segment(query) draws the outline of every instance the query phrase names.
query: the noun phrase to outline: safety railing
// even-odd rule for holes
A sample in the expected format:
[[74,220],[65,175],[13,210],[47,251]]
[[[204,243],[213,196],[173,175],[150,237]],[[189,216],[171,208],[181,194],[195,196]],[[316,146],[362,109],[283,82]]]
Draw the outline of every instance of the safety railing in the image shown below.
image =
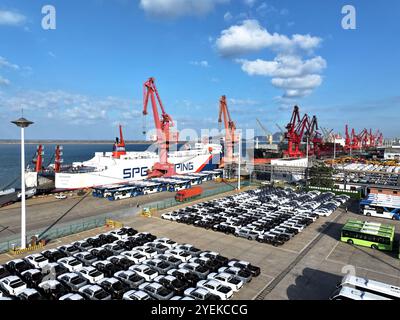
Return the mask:
[[[37,237],[37,235],[42,234],[41,239],[38,240],[44,240],[48,241],[67,236],[92,229],[98,228],[106,225],[107,215],[103,215],[101,216],[97,216],[94,218],[89,218],[78,220],[71,222],[62,224],[58,226],[45,231],[46,229],[35,230],[27,233],[27,244],[32,237]],[[20,244],[20,238],[17,236],[11,236],[13,237],[4,238],[0,240],[0,253],[16,250]]]

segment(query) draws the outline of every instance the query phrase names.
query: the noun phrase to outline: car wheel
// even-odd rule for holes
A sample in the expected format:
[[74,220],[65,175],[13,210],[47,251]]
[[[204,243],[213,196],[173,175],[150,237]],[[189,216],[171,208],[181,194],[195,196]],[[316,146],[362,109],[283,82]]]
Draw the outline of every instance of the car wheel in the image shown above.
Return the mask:
[[370,217],[372,215],[369,213],[367,213],[366,216]]
[[347,242],[348,244],[353,245],[354,243],[352,239],[348,239]]
[[371,248],[375,250],[379,249],[378,248],[378,246],[374,244],[370,246],[372,247]]
[[250,236],[246,239],[251,240],[252,240],[252,237]]

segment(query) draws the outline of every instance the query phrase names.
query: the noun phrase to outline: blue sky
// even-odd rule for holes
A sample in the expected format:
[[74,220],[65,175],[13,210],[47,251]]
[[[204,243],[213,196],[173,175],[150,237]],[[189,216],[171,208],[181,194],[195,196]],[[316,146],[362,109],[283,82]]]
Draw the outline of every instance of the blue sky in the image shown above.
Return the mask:
[[[28,138],[112,139],[117,132],[116,123],[124,123],[126,139],[142,139],[142,84],[149,76],[154,76],[162,99],[168,111],[178,123],[178,128],[217,128],[218,100],[222,94],[227,95],[232,115],[239,128],[255,128],[257,134],[262,134],[255,119],[259,118],[267,128],[276,132],[275,122],[283,126],[289,121],[293,105],[298,104],[302,113],[316,114],[321,126],[343,132],[346,123],[360,131],[365,127],[374,129],[380,128],[387,137],[400,136],[398,125],[400,102],[399,82],[400,66],[399,18],[400,4],[397,0],[387,0],[379,6],[376,1],[260,0],[93,0],[81,1],[73,0],[21,1],[3,0],[0,5],[0,138],[18,138],[18,131],[8,122],[18,116],[23,106],[25,116],[36,122],[27,133]],[[357,15],[357,30],[345,30],[341,27],[342,7],[347,4],[354,5]],[[56,30],[42,30],[42,7],[48,3],[56,8]],[[147,117],[148,128],[152,123],[152,117]]]

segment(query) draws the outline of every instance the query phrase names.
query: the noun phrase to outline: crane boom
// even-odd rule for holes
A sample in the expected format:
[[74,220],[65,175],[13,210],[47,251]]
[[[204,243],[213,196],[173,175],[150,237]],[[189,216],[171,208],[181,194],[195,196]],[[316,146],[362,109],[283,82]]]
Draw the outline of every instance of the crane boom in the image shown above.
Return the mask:
[[230,115],[227,103],[226,95],[222,95],[220,99],[220,104],[218,121],[219,123],[224,122],[225,134],[225,151],[226,151],[224,159],[224,163],[233,161],[233,153],[234,143],[236,142],[237,138],[235,134],[236,126]]
[[[143,116],[148,114],[147,108],[150,98],[152,107],[154,122],[157,133],[157,142],[159,145],[160,161],[154,164],[153,168],[148,173],[148,177],[172,176],[172,175],[176,174],[174,165],[168,162],[168,153],[171,143],[176,143],[178,140],[178,135],[176,132],[172,133],[170,129],[174,124],[172,117],[168,114],[166,112],[156,86],[154,78],[150,78],[143,84]],[[157,101],[161,110],[161,118],[158,111]]]

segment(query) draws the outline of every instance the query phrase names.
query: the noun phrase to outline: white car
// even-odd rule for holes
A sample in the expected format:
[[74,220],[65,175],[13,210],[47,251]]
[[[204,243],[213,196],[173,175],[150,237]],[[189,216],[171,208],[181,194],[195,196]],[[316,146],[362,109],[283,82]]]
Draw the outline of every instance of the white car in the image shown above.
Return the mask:
[[142,253],[144,252],[135,251],[137,250],[134,250],[130,251],[125,251],[120,254],[123,256],[124,256],[135,263],[135,264],[139,264],[147,259],[147,256]]
[[176,212],[168,212],[161,215],[162,220],[163,219],[172,221],[176,221],[180,216],[180,214]]
[[110,294],[109,294],[102,288],[98,285],[87,285],[79,289],[79,293],[83,294],[85,297],[91,300],[110,300],[112,299]]
[[14,296],[16,296],[25,290],[27,287],[26,283],[23,282],[19,277],[15,276],[9,276],[0,280],[0,287],[8,294]]
[[39,254],[33,254],[28,256],[24,258],[37,269],[42,269],[45,265],[49,263],[48,259],[46,259],[43,255]]
[[66,199],[68,197],[66,195],[58,194],[60,195],[55,195],[55,199],[60,199],[58,200],[62,199]]
[[69,293],[59,298],[59,300],[71,300],[75,301],[86,300],[82,297],[83,296],[77,293]]
[[73,257],[66,257],[58,260],[57,262],[66,268],[71,272],[78,271],[83,268],[83,264],[80,261]]
[[225,273],[212,273],[208,275],[208,279],[210,279],[215,280],[220,282],[224,285],[231,288],[235,292],[240,290],[241,289],[243,285],[243,281],[239,280],[238,278],[231,274]]
[[229,287],[225,285],[224,286],[221,282],[211,279],[207,280],[202,280],[197,283],[197,287],[204,288],[206,289],[213,294],[217,295],[218,296],[223,300],[227,300],[231,298],[233,294],[233,290]]
[[122,299],[125,300],[149,300],[151,299],[149,295],[145,292],[141,290],[130,290],[124,294]]
[[157,251],[147,246],[140,246],[135,248],[135,251],[138,251],[144,255],[145,255],[147,259],[149,259],[155,257],[157,255]]
[[134,265],[129,268],[129,270],[134,271],[139,275],[143,277],[146,281],[151,281],[156,278],[159,274],[154,270],[148,266],[146,265]]
[[80,274],[89,281],[89,282],[94,284],[95,283],[104,278],[104,274],[95,268],[91,266],[87,267],[84,267],[79,270]]
[[185,251],[181,249],[171,249],[173,250],[168,250],[164,253],[169,254],[170,254],[174,256],[175,258],[179,259],[183,262],[188,262],[192,257],[192,255]]

